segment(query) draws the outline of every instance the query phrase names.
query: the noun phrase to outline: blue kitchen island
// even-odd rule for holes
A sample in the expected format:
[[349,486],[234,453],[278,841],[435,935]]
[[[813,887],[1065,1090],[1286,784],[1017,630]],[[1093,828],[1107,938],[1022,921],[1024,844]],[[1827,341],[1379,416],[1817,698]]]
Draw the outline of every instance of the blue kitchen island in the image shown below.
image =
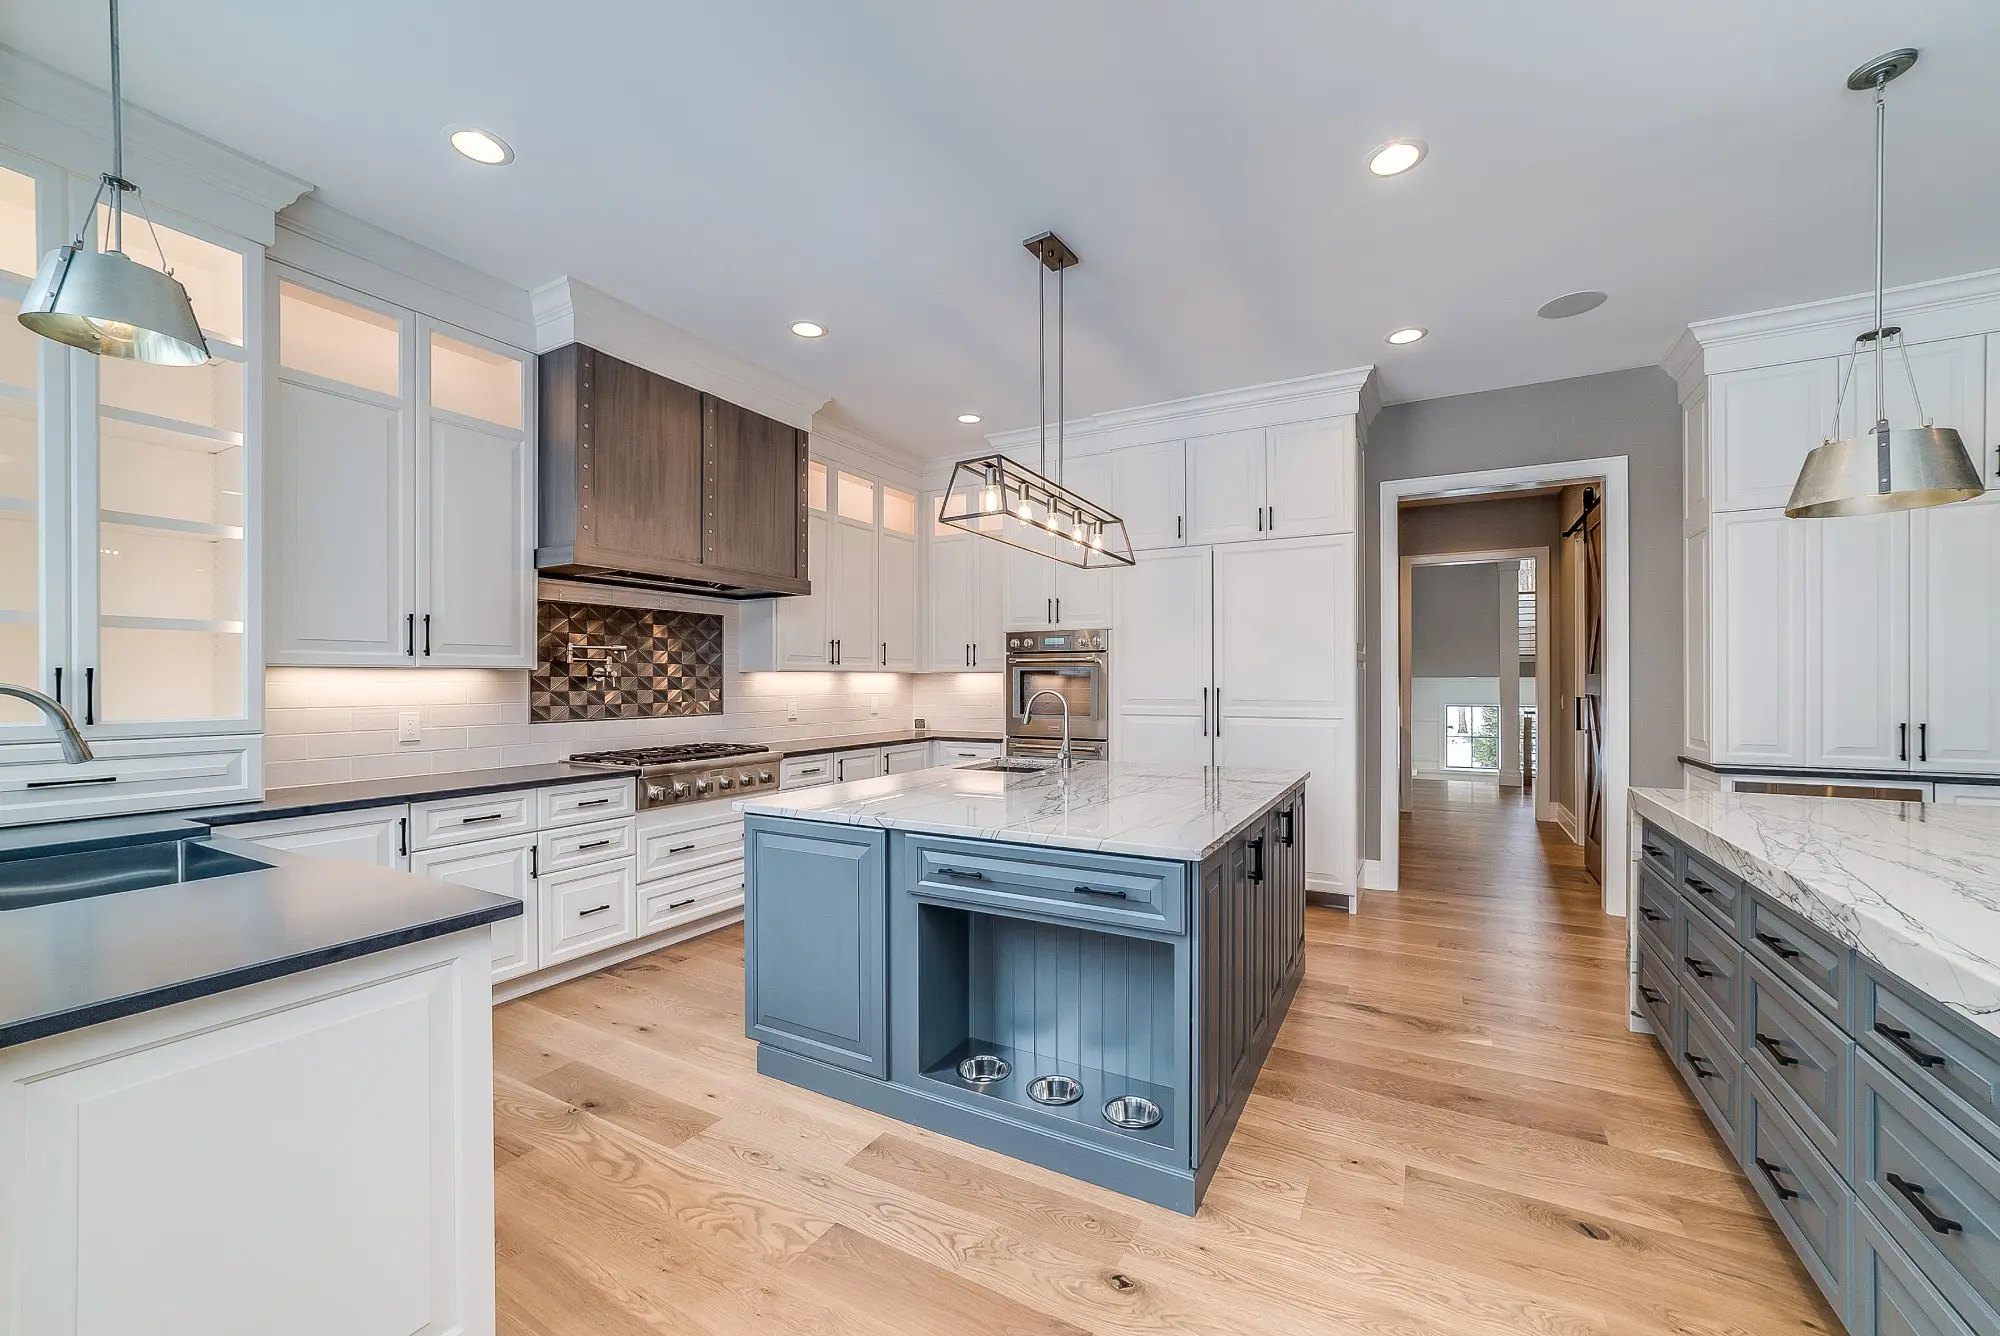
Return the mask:
[[740,804],[746,815],[746,1026],[762,1073],[1191,1215],[1212,1176],[1304,971],[1305,773],[1011,759],[763,796]]

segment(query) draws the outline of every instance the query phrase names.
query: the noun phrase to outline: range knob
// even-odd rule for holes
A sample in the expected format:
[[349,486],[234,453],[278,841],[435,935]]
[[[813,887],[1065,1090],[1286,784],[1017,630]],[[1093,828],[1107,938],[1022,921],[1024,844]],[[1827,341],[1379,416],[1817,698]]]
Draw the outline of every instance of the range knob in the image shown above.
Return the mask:
[[747,787],[753,785],[757,782],[755,776],[749,772],[743,772],[738,777],[739,783],[743,786]]
[[[646,799],[649,803],[658,803],[667,801],[667,791],[663,786],[655,784],[648,784],[645,789]],[[680,786],[676,785],[674,789],[678,790]]]
[[732,788],[732,780],[730,776],[725,775],[717,777],[716,782],[718,789],[725,790]]
[[767,770],[759,771],[758,778],[758,783],[767,784],[773,782],[773,775],[771,771]]
[[706,778],[700,778],[695,781],[695,790],[696,794],[704,794],[710,791],[712,785],[710,780]]
[[675,800],[685,799],[690,793],[690,788],[686,783],[679,781],[674,781],[671,786],[671,797]]

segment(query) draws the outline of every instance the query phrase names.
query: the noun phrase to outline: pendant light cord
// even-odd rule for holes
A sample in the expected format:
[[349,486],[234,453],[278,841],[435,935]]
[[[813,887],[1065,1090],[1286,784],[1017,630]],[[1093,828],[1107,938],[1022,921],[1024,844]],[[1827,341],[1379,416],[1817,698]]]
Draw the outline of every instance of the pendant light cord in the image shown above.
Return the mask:
[[1045,478],[1047,474],[1046,360],[1046,269],[1038,269],[1038,380],[1039,470]]
[[1874,286],[1876,401],[1878,427],[1887,420],[1883,355],[1884,330],[1884,194],[1886,109],[1885,89],[1889,77],[1887,70],[1877,73],[1875,84],[1875,280]]
[[1056,482],[1066,485],[1065,472],[1066,376],[1066,310],[1064,298],[1066,267],[1057,270],[1058,280],[1058,427],[1057,435],[1058,455]]
[[109,0],[110,78],[113,142],[111,197],[111,250],[122,251],[122,195],[125,187],[123,165],[122,122],[122,89],[118,0]]

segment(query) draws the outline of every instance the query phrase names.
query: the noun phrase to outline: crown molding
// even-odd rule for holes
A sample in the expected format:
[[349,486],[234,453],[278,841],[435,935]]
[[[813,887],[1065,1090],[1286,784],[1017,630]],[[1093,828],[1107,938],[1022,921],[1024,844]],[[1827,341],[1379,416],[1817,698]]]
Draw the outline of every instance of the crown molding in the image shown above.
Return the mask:
[[1664,355],[1659,364],[1676,383],[1680,402],[1684,407],[1705,384],[1706,374],[1702,345],[1691,329],[1684,329]]
[[[1373,365],[1175,399],[1072,419],[1061,425],[1065,447],[1083,455],[1179,437],[1269,426],[1328,417],[1353,416],[1360,432],[1381,408],[1379,384]],[[1040,446],[1040,426],[988,434],[989,447],[1014,455]]]
[[271,257],[377,298],[418,310],[459,327],[525,351],[534,347],[535,325],[528,292],[329,205],[310,195],[281,212]]
[[[129,103],[123,109],[127,175],[144,187],[145,197],[163,208],[213,225],[268,247],[274,239],[274,216],[312,189],[312,184]],[[93,180],[107,170],[110,162],[110,100],[108,92],[35,60],[10,47],[0,46],[0,142]]]
[[[1856,334],[1874,326],[1873,294],[1865,292],[1830,299],[1692,323],[1660,364],[1680,381],[1690,362],[1684,346],[1691,340],[1699,352],[1699,366],[1706,375],[1847,354]],[[1904,327],[1906,341],[1913,344],[2000,330],[2000,268],[1891,288],[1884,295],[1885,317]]]
[[580,343],[803,430],[812,430],[815,414],[829,402],[829,396],[776,374],[569,276],[564,276],[529,291],[536,352],[543,353],[573,342]]
[[876,465],[911,482],[919,480],[925,472],[925,462],[823,411],[815,414],[809,429],[812,448],[816,454],[821,446],[829,446],[837,455]]

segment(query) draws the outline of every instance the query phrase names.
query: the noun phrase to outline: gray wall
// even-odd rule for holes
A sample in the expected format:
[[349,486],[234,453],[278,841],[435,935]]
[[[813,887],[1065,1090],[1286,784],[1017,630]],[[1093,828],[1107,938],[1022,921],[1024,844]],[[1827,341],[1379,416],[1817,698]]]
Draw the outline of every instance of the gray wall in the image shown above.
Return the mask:
[[1411,670],[1414,677],[1459,677],[1498,678],[1500,671],[1501,600],[1498,567],[1490,562],[1461,565],[1421,566],[1412,569]]
[[1674,384],[1663,370],[1647,367],[1568,380],[1386,407],[1369,428],[1363,500],[1363,631],[1367,652],[1362,674],[1363,844],[1370,858],[1379,856],[1380,680],[1378,541],[1379,484],[1384,481],[1611,456],[1626,456],[1630,496],[1631,778],[1634,785],[1677,786],[1681,720],[1680,414]]
[[[1548,546],[1554,556],[1562,526],[1558,518],[1560,497],[1551,495],[1488,498],[1439,504],[1405,505],[1400,509],[1399,548],[1404,556],[1501,550],[1525,547]],[[1376,449],[1371,432],[1370,451]]]

